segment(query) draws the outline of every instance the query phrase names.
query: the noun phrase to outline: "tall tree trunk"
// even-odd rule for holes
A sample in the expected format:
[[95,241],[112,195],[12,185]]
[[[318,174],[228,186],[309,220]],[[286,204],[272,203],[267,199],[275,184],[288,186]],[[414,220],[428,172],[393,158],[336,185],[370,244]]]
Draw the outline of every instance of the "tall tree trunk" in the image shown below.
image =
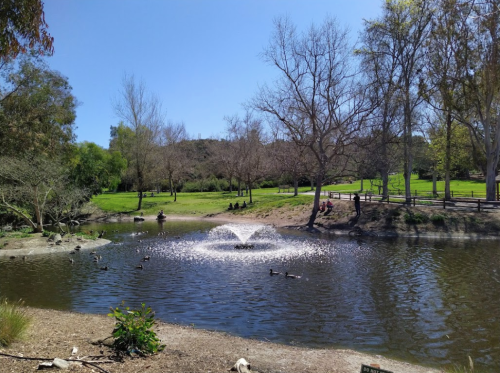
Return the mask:
[[432,193],[435,197],[437,194],[437,173],[435,168],[433,168],[432,175]]
[[413,161],[412,148],[412,125],[411,121],[410,98],[410,93],[409,82],[405,91],[406,98],[405,96],[404,114],[404,118],[405,122],[404,127],[404,167],[405,189],[405,195],[406,203],[409,204],[411,203],[411,185],[412,165]]
[[313,228],[314,224],[319,208],[320,199],[321,195],[321,189],[323,177],[321,172],[320,171],[316,177],[316,187],[314,201],[312,210],[311,215],[307,224],[308,228]]
[[38,197],[38,187],[34,185],[33,189],[34,193],[34,206],[35,210],[36,222],[35,232],[41,233],[43,230],[43,226],[42,215],[40,209]]
[[360,179],[360,192],[362,193],[364,188],[363,186],[363,182],[364,180],[362,176]]
[[448,111],[446,121],[446,140],[445,163],[445,200],[451,200],[450,180],[451,158],[451,137],[452,129],[451,127],[452,123],[452,118],[451,113],[452,112]]
[[294,195],[294,196],[298,196],[298,179],[296,174],[294,173],[293,179]]

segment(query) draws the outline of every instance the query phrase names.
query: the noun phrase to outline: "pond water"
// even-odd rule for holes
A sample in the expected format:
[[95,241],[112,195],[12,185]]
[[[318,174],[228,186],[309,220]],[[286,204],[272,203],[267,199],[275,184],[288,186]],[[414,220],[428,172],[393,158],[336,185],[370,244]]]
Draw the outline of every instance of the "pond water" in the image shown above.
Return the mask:
[[[0,295],[15,301],[21,298],[30,306],[103,314],[123,301],[136,308],[142,301],[151,306],[159,318],[168,322],[221,331],[249,338],[310,347],[335,347],[350,348],[426,365],[439,366],[454,364],[467,365],[469,354],[484,372],[498,372],[500,367],[500,254],[498,241],[450,240],[340,238],[276,230],[264,225],[218,225],[207,222],[169,222],[93,224],[82,226],[81,230],[107,230],[107,236],[113,243],[97,251],[103,259],[95,264],[89,252],[83,251],[71,256],[76,262],[71,265],[68,253],[33,256],[24,261],[0,258]],[[284,271],[302,276],[297,279],[284,278]],[[244,242],[252,246],[241,250],[234,247]],[[270,268],[283,274],[269,276]],[[109,271],[100,270],[101,266],[109,266]],[[135,268],[142,263],[143,270]],[[150,260],[141,262],[146,255]]]

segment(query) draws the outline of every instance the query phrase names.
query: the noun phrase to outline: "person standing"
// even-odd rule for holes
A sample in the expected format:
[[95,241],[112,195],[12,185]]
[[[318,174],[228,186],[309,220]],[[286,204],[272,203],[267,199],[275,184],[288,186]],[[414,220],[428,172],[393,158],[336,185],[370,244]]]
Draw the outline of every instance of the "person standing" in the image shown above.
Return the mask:
[[360,208],[360,198],[358,194],[359,193],[354,193],[354,198],[353,198],[356,211],[356,217],[359,217],[361,213]]

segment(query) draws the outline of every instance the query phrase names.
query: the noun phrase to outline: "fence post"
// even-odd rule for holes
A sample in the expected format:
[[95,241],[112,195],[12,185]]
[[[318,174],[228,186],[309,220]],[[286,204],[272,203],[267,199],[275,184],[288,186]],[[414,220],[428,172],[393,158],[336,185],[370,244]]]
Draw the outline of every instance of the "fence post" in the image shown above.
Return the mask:
[[417,196],[417,190],[415,190],[415,196]]
[[415,208],[416,203],[416,199],[414,196],[413,201],[413,205]]
[[349,193],[349,200],[351,200],[351,193]]
[[478,204],[478,212],[480,212],[480,199],[477,200]]
[[473,199],[474,196],[474,192],[472,190],[471,195]]
[[451,197],[454,197],[453,192],[452,190],[451,193]]
[[369,200],[371,202],[372,195],[370,193]]
[[365,193],[365,199],[364,199],[366,203],[367,199],[367,193]]
[[446,209],[446,200],[447,199],[443,198],[443,209]]
[[389,203],[389,194],[387,197],[387,203]]

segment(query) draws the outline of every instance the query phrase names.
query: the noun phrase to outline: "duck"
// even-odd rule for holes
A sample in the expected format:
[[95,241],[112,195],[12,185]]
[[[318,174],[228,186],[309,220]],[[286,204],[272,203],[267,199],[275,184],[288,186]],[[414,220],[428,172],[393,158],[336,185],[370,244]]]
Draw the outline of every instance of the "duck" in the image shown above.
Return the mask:
[[270,275],[277,275],[281,274],[281,272],[277,272],[272,270],[271,268],[270,270]]
[[146,256],[141,260],[144,261],[149,261],[150,260],[150,256]]
[[108,266],[104,266],[104,267],[99,268],[102,270],[108,271],[106,270],[108,270]]
[[75,261],[71,258],[70,257],[69,261],[72,265],[74,262]]
[[298,279],[302,277],[299,275],[288,274],[288,272],[286,272],[285,275],[286,278]]
[[142,270],[143,269],[143,265],[141,264],[137,266],[136,265],[136,269],[141,269]]

